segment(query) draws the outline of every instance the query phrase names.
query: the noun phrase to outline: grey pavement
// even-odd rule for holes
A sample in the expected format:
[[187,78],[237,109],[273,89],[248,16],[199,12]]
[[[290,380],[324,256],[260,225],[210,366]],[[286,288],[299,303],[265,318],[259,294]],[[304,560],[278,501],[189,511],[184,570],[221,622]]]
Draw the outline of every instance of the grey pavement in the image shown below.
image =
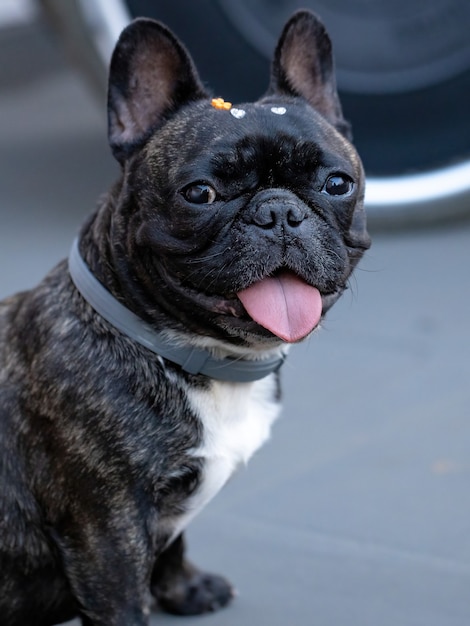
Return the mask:
[[[190,556],[202,567],[228,575],[240,593],[230,609],[202,618],[177,618],[160,614],[152,617],[152,624],[242,626],[469,626],[470,618],[470,221],[421,231],[375,234],[373,246],[351,283],[351,289],[329,314],[322,331],[292,351],[283,371],[285,401],[283,415],[274,428],[272,439],[196,520],[189,529]],[[104,104],[95,99],[81,78],[60,57],[60,51],[42,31],[35,44],[43,51],[44,64],[31,70],[27,61],[15,72],[16,55],[4,56],[15,47],[0,35],[0,54],[12,64],[11,73],[0,72],[0,297],[34,285],[66,252],[79,225],[117,173],[106,144]]]

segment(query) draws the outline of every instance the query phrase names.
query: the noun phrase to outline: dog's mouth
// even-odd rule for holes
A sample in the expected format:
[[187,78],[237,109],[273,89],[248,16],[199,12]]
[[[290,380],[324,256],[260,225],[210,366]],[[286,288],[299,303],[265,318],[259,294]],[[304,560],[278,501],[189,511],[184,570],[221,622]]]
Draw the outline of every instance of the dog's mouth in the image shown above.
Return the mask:
[[322,315],[322,297],[318,289],[312,286],[291,271],[283,271],[267,277],[238,292],[237,296],[251,319],[284,341],[290,343],[299,341],[311,333],[319,323]]
[[261,333],[261,328],[285,342],[292,343],[300,341],[312,332],[320,322],[322,315],[340,295],[341,290],[329,295],[321,293],[319,289],[311,285],[291,270],[284,268],[263,278],[240,290],[225,294],[210,294],[183,283],[171,281],[174,289],[200,307],[213,313],[238,320],[238,324],[247,329],[246,324],[256,324],[257,334]]

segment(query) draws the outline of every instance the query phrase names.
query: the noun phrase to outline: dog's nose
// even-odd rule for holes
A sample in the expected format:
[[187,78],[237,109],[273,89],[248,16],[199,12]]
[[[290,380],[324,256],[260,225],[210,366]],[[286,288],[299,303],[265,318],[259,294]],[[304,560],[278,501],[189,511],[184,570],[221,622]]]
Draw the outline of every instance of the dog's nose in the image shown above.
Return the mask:
[[307,218],[307,208],[293,203],[280,201],[269,201],[269,200],[258,205],[251,215],[251,222],[257,226],[265,230],[290,229],[295,229]]

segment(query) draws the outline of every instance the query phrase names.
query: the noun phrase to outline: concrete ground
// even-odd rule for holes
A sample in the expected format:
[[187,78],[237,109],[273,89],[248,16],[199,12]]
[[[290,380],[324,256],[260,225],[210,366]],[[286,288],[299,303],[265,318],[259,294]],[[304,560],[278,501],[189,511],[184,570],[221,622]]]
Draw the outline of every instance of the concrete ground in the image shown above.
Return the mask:
[[[152,624],[178,624],[205,626],[286,626],[468,626],[470,620],[470,226],[469,221],[428,230],[374,235],[374,244],[341,302],[330,312],[323,331],[292,351],[283,371],[285,398],[284,411],[269,443],[194,522],[189,531],[190,555],[200,566],[228,575],[240,592],[233,606],[215,615],[199,618],[152,617]],[[80,223],[117,173],[106,144],[104,104],[96,101],[78,75],[66,64],[46,30],[0,31],[0,297],[34,285],[66,253]]]

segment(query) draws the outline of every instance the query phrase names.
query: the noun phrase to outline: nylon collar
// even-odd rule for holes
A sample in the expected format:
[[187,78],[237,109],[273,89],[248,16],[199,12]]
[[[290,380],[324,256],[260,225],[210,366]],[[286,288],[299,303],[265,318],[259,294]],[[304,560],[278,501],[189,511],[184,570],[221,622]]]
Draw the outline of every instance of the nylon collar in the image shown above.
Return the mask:
[[276,371],[281,367],[285,357],[270,357],[264,360],[254,361],[242,359],[228,358],[217,359],[208,351],[200,348],[179,346],[172,343],[164,336],[153,329],[140,318],[118,301],[97,279],[92,273],[81,256],[79,249],[79,240],[75,239],[68,260],[69,272],[76,288],[97,313],[123,334],[140,344],[161,357],[181,366],[184,371],[193,374],[201,374],[219,380],[234,382],[252,382],[259,380]]

